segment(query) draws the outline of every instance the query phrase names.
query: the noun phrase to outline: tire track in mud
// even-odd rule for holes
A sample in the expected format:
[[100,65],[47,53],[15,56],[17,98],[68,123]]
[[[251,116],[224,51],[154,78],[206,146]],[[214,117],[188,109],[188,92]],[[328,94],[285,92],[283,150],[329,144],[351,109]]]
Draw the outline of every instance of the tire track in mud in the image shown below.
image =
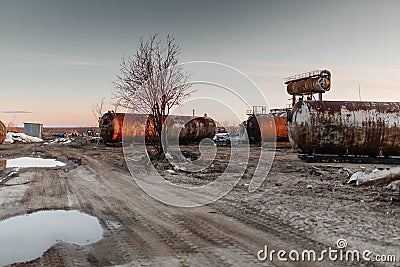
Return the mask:
[[[127,229],[124,231],[107,226],[106,221],[110,218],[117,219],[123,224],[122,229],[128,222],[132,225],[135,221],[130,218],[119,216],[118,208],[125,203],[114,203],[105,196],[107,192],[100,189],[98,192],[96,189],[81,183],[76,184],[72,180],[70,186],[72,194],[76,197],[78,202],[77,205],[79,209],[98,217],[101,221],[105,229],[104,238],[97,244],[93,245],[94,249],[104,243],[104,239],[107,239],[113,243],[113,250],[117,255],[110,260],[117,261],[113,264],[120,264],[134,261],[135,257],[141,256],[140,247],[133,244],[131,240],[132,237],[127,233]],[[114,215],[118,214],[118,216]]]
[[[123,262],[130,262],[135,260],[141,263],[147,263],[151,262],[151,258],[146,250],[150,247],[145,245],[149,242],[140,236],[145,236],[152,239],[156,239],[159,247],[162,244],[166,244],[171,248],[174,253],[185,251],[189,249],[187,245],[176,245],[181,243],[184,244],[184,239],[182,239],[178,242],[170,242],[171,238],[179,238],[166,228],[156,227],[156,223],[149,220],[140,214],[145,210],[150,210],[150,206],[147,199],[143,202],[147,204],[136,212],[133,207],[128,205],[130,201],[132,201],[131,195],[136,192],[129,191],[125,192],[127,187],[132,185],[133,181],[129,178],[129,185],[118,190],[120,196],[127,196],[128,202],[120,200],[120,198],[103,196],[98,192],[91,191],[90,188],[85,189],[84,192],[90,192],[93,194],[89,199],[95,199],[95,202],[103,203],[103,214],[113,214],[115,218],[119,220],[125,228],[124,234],[120,234],[117,246],[122,255]],[[104,177],[104,173],[97,173],[96,176],[102,179],[102,183],[111,187],[115,186],[115,182],[110,183],[107,178]],[[97,172],[95,168],[91,168],[91,172]],[[128,208],[125,210],[117,210],[122,207]],[[83,196],[78,196],[78,199],[83,199]],[[157,211],[152,209],[153,213],[157,213]],[[80,201],[81,205],[86,201]],[[130,235],[126,234],[130,231]],[[156,237],[153,236],[155,232]]]
[[[191,217],[179,215],[180,219],[178,221],[182,227],[190,232],[198,241],[199,239],[206,244],[206,252],[208,256],[218,261],[218,265],[228,266],[234,263],[229,262],[225,254],[231,254],[232,258],[237,266],[244,266],[249,265],[253,266],[262,265],[257,260],[254,254],[252,254],[244,247],[240,246],[240,243],[236,242],[234,236],[229,234],[224,231],[223,227],[219,227],[215,225],[209,220],[206,219],[198,213]],[[222,250],[224,253],[220,254]]]
[[[213,252],[207,248],[207,259],[215,263],[215,265],[230,265],[221,254],[221,247],[232,251],[236,250],[239,257],[235,260],[252,265],[258,264],[255,254],[251,254],[248,249],[244,250],[240,248],[240,244],[234,237],[234,233],[227,233],[212,225],[207,220],[196,220],[191,213],[189,219],[179,211],[177,217],[172,215],[164,209],[155,209],[154,207],[163,206],[157,202],[154,205],[154,200],[148,198],[142,203],[137,202],[137,206],[142,206],[142,209],[138,211],[129,210],[130,216],[123,212],[117,212],[114,207],[121,207],[128,205],[117,198],[108,199],[97,194],[98,201],[102,201],[111,214],[118,214],[117,218],[124,224],[125,221],[140,228],[155,234],[160,244],[166,245],[173,251],[173,255],[178,259],[181,265],[185,266],[185,258],[179,255],[193,253],[200,254],[199,244],[204,247],[213,248]],[[124,262],[129,262],[136,259],[140,262],[151,262],[151,256],[146,255],[141,247],[147,246],[143,239],[139,247],[132,242],[128,235],[124,236],[117,246],[122,253]],[[235,218],[235,212],[231,212],[234,208],[226,208],[225,205],[221,212]],[[101,178],[104,183],[108,183],[101,172],[95,176]],[[156,220],[162,221],[170,227],[163,226]],[[157,214],[157,218],[151,218],[153,214]],[[187,242],[188,237],[193,242]],[[133,193],[142,193],[140,189],[136,189],[140,192]],[[136,233],[135,238],[141,235]],[[91,172],[97,172],[93,168]],[[122,196],[126,192],[120,192]],[[260,230],[266,230],[261,227]],[[241,217],[238,219],[245,219]],[[146,218],[143,214],[147,215]]]
[[[97,201],[102,201],[107,209],[106,213],[114,214],[117,219],[122,223],[125,228],[129,227],[129,229],[125,229],[125,232],[131,232],[131,235],[123,234],[119,237],[123,238],[118,242],[117,246],[122,253],[122,257],[125,262],[130,262],[134,260],[139,261],[139,263],[147,263],[151,262],[151,258],[146,251],[146,246],[148,249],[148,241],[140,237],[145,236],[151,239],[156,239],[159,247],[161,244],[165,244],[172,250],[172,254],[177,253],[185,252],[191,249],[189,245],[185,244],[185,240],[180,238],[167,228],[161,227],[154,222],[147,219],[139,213],[145,210],[158,214],[156,210],[150,208],[147,200],[145,200],[146,205],[136,212],[132,207],[127,207],[128,203],[122,201],[118,198],[112,197],[109,199],[98,194],[96,194]],[[137,192],[121,192],[125,190],[121,190],[120,195],[124,195],[128,194],[128,199],[131,200],[131,194]],[[124,207],[129,208],[129,210],[118,212],[115,208]],[[176,242],[171,242],[170,239],[180,239]],[[97,174],[96,177],[103,177],[103,174]],[[130,185],[134,182],[129,179]],[[109,182],[103,179],[106,184]],[[135,242],[132,241],[133,238]]]
[[31,171],[34,176],[33,180],[30,187],[26,191],[24,195],[21,200],[22,204],[26,205],[26,212],[31,213],[39,210],[43,210],[43,206],[46,209],[67,209],[67,195],[68,182],[59,170],[35,170]]
[[[328,249],[327,248],[333,244],[322,243],[309,237],[307,233],[303,231],[286,224],[273,215],[267,215],[252,207],[249,207],[245,205],[242,206],[238,204],[233,200],[224,199],[224,200],[214,203],[211,206],[222,213],[232,217],[233,218],[265,233],[272,233],[274,240],[280,240],[275,246],[273,241],[267,243],[273,243],[272,248],[277,250],[282,249],[295,249],[299,251],[312,249],[317,252]],[[364,261],[360,261],[355,265],[360,266],[376,266],[376,263],[373,263]],[[323,263],[324,266],[337,266],[337,263],[325,260]],[[341,265],[350,266],[355,264],[352,262],[341,262]],[[317,263],[307,262],[307,266],[312,265],[320,266],[321,262]]]
[[[120,240],[117,245],[118,249],[122,252],[122,257],[125,262],[130,262],[135,260],[141,263],[151,263],[155,255],[151,255],[143,249],[150,245],[155,245],[159,247],[165,246],[169,249],[162,248],[167,252],[165,256],[170,255],[177,259],[182,266],[190,266],[189,255],[198,254],[198,256],[205,257],[215,265],[229,265],[229,263],[223,260],[223,256],[216,249],[215,252],[207,251],[207,253],[200,251],[199,245],[206,247],[214,247],[224,243],[231,243],[227,248],[238,250],[241,258],[247,258],[243,256],[246,253],[234,246],[234,243],[229,241],[229,237],[225,236],[220,233],[217,234],[204,227],[202,229],[209,232],[204,239],[194,227],[190,227],[191,219],[187,220],[183,220],[181,215],[176,217],[171,214],[171,209],[176,213],[180,214],[182,213],[155,201],[147,196],[136,198],[135,207],[127,207],[128,203],[124,203],[120,198],[102,196],[95,192],[90,192],[97,196],[91,196],[90,199],[98,199],[94,202],[103,202],[104,207],[108,207],[103,212],[116,215],[115,217],[123,224],[128,223],[133,228],[139,228],[132,231],[132,235],[122,235]],[[120,196],[128,195],[128,199],[131,199],[131,194],[144,194],[140,189],[135,187],[137,192],[133,192],[123,187],[120,191]],[[105,173],[97,173],[95,176],[100,178],[106,185],[110,182],[104,178]],[[125,207],[130,208],[124,212],[117,212],[116,208]],[[128,177],[129,184],[132,188],[133,181]],[[84,193],[91,190],[85,188]],[[132,243],[131,239],[139,239]],[[97,172],[95,167],[91,172]],[[250,260],[254,264],[254,258]],[[108,185],[115,186],[114,183]]]
[[[67,149],[66,156],[83,158],[83,165],[65,174],[59,174],[53,177],[50,171],[43,172],[41,177],[36,177],[37,184],[31,187],[24,201],[29,209],[53,207],[73,209],[78,209],[99,218],[105,230],[103,239],[96,243],[88,246],[77,246],[69,244],[59,243],[45,253],[43,257],[28,266],[74,266],[132,264],[149,265],[160,265],[167,264],[183,266],[232,266],[283,265],[278,262],[258,262],[256,254],[266,242],[278,248],[326,249],[327,245],[313,240],[304,232],[284,223],[277,217],[263,213],[240,200],[240,193],[232,196],[228,196],[208,206],[192,209],[178,208],[167,206],[146,195],[125,171],[111,167],[108,163]],[[115,221],[121,224],[118,228],[108,221]],[[284,265],[301,265],[288,262]],[[50,196],[47,201],[43,196]],[[331,263],[324,262],[325,267]]]

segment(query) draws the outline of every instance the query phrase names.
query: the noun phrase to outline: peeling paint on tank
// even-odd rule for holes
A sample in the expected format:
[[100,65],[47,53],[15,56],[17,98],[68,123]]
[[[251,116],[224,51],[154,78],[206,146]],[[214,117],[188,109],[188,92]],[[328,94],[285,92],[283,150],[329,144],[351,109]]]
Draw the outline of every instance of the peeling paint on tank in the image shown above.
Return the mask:
[[301,153],[313,154],[362,155],[378,156],[380,155],[387,156],[400,155],[400,117],[398,116],[400,111],[400,103],[384,102],[317,101],[304,101],[296,104],[293,110],[293,119],[289,126],[289,137],[293,147]]

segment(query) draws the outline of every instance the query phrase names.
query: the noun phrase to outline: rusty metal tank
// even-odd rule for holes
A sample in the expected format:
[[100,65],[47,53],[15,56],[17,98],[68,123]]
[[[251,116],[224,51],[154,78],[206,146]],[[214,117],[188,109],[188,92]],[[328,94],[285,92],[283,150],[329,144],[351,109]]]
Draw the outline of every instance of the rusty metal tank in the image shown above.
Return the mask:
[[318,71],[314,71],[305,73],[287,78],[285,84],[287,84],[287,90],[288,94],[293,95],[301,95],[313,93],[323,93],[330,90],[331,84],[331,73],[327,70]]
[[5,125],[0,120],[0,144],[2,144],[3,143],[5,139],[7,134],[7,130]]
[[[121,113],[108,112],[102,116],[99,123],[100,135],[103,139],[105,143],[121,143],[123,139],[126,143],[143,142],[145,139],[154,135],[153,127],[148,115],[141,114]],[[213,138],[216,131],[216,123],[212,118],[206,117],[178,116],[170,115],[167,119],[166,126],[168,138],[174,137],[179,138],[179,142],[182,143],[198,142],[205,138]]]
[[342,101],[299,101],[293,108],[292,114],[289,118],[289,135],[290,141],[294,149],[301,153],[310,154],[353,155],[380,156],[400,156],[400,103],[390,102],[364,102]]
[[277,109],[275,110],[271,110],[271,113],[267,114],[255,115],[254,114],[249,116],[245,124],[249,142],[251,143],[270,142],[289,142],[288,133],[288,127],[287,114],[285,109]]
[[147,116],[139,114],[130,114],[122,113],[106,112],[100,119],[99,126],[100,134],[105,144],[114,143],[122,143],[122,136],[123,132],[127,134],[130,138],[132,142],[139,141],[145,137],[144,124],[146,126]]

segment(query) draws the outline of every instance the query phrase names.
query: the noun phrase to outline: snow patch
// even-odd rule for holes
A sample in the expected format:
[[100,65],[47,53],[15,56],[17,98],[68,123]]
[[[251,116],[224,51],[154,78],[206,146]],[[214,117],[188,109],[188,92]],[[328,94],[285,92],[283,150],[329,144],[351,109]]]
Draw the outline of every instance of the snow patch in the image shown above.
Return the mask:
[[28,143],[43,142],[43,140],[39,138],[30,136],[23,133],[8,132],[4,141],[6,143],[13,143],[16,141],[26,143]]

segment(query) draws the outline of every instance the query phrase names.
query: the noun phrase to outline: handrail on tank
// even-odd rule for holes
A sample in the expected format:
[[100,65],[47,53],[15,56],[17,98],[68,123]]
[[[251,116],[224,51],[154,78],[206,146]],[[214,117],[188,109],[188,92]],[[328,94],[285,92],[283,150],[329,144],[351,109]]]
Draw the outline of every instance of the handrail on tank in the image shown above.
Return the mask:
[[262,115],[267,114],[267,110],[266,106],[253,106],[253,109],[251,110],[246,110],[246,115]]
[[286,78],[285,80],[285,84],[287,84],[291,82],[304,79],[313,77],[317,77],[321,75],[321,74],[325,72],[325,70],[315,70],[313,71],[307,72],[291,76]]

